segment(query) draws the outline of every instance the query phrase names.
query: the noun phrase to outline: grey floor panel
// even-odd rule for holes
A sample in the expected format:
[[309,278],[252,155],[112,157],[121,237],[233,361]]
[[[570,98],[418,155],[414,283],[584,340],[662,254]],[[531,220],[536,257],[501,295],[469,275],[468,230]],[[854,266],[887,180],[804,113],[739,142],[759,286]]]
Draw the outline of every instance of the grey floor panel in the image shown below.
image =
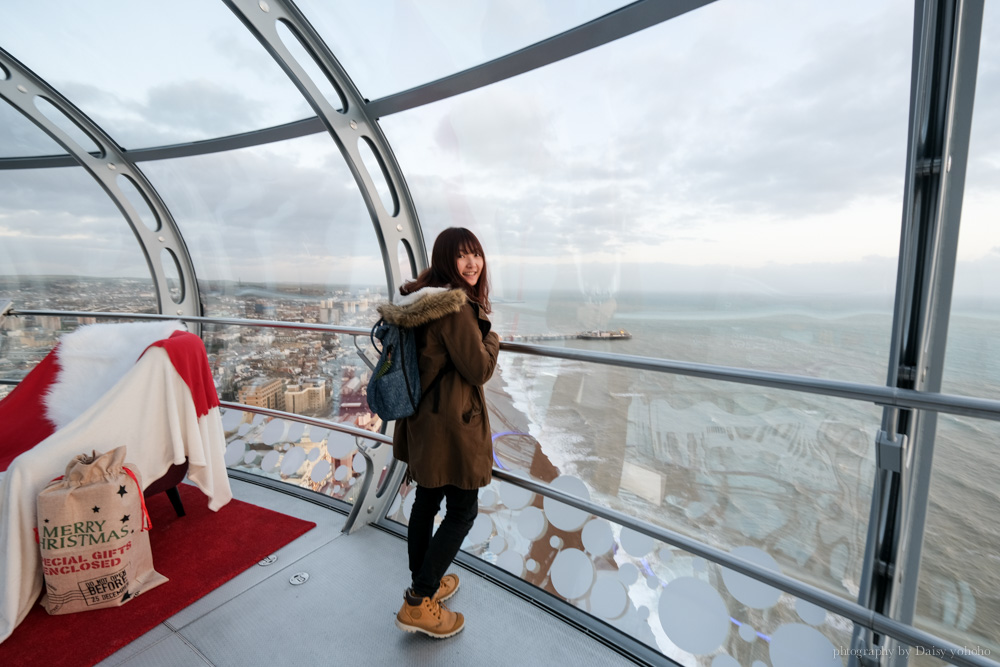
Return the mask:
[[[373,529],[365,529],[353,535],[332,541],[178,631],[217,667],[253,665],[318,664],[380,664],[491,665],[548,665],[573,663],[574,667],[634,664],[617,653],[539,609],[470,572],[458,568],[463,586],[448,605],[466,615],[466,630],[452,638],[442,641],[400,632],[393,624],[408,578],[404,540]],[[292,574],[304,571],[310,578],[298,587],[288,582]]]
[[168,637],[172,637],[174,633],[171,629],[164,625],[160,624],[96,665],[96,667],[112,667],[124,664],[132,657]]
[[212,667],[209,662],[179,636],[172,634],[162,640],[149,646],[142,651],[131,656],[125,661],[118,663],[110,663],[120,667]]
[[340,536],[347,516],[317,505],[249,483],[231,480],[234,498],[316,523],[316,527],[276,552],[277,560],[273,565],[263,567],[256,564],[198,600],[166,621],[167,625],[173,629],[181,628],[271,576],[278,570],[293,563]]

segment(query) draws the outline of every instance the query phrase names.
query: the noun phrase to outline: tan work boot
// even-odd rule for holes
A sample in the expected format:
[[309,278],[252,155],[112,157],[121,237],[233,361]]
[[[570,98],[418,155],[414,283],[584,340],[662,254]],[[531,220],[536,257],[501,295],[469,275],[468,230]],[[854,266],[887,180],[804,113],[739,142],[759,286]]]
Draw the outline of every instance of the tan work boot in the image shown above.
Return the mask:
[[402,630],[413,633],[419,632],[434,638],[446,638],[455,635],[464,628],[464,616],[460,613],[452,612],[439,602],[430,597],[414,598],[408,591],[404,596],[404,602],[396,617],[396,625]]
[[448,574],[444,575],[441,579],[439,587],[432,599],[439,602],[444,602],[453,596],[458,589],[460,584],[459,577],[455,574]]

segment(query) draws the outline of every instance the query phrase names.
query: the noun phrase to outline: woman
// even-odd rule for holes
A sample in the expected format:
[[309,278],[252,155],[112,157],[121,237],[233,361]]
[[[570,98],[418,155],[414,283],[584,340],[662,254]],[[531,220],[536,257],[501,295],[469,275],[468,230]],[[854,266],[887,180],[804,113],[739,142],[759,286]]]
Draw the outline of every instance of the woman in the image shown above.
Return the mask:
[[[417,485],[408,527],[408,554],[412,581],[395,621],[406,632],[418,632],[439,638],[449,637],[464,629],[464,617],[441,604],[455,593],[460,583],[456,574],[444,574],[455,557],[478,512],[478,489],[490,483],[492,467],[492,440],[483,387],[493,374],[500,344],[487,316],[491,309],[485,257],[480,242],[472,232],[463,228],[448,228],[436,238],[429,268],[399,289],[402,296],[393,304],[380,304],[379,313],[386,321],[415,329],[418,350],[422,399],[414,415],[397,421],[393,440],[395,457],[409,465],[408,475]],[[447,499],[446,514],[437,531],[433,533],[434,520],[443,499]]]

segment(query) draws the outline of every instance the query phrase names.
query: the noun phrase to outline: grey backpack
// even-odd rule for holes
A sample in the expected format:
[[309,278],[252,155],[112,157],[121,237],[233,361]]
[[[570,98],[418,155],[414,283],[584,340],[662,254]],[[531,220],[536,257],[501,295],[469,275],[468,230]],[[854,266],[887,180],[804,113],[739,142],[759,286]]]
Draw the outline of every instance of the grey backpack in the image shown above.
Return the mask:
[[372,344],[379,355],[367,387],[367,399],[370,409],[385,421],[408,417],[415,412],[421,398],[421,391],[417,349],[413,330],[380,320],[373,326],[370,337]]

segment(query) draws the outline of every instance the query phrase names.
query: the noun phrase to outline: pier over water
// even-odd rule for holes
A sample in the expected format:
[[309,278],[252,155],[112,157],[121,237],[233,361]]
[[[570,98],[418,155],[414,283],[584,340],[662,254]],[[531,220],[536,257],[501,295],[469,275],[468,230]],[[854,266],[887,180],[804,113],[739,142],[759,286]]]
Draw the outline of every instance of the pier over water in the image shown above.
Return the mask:
[[596,330],[566,334],[554,333],[543,334],[513,335],[504,336],[503,340],[514,342],[529,342],[578,339],[589,340],[627,340],[632,338],[632,334],[625,330],[622,329],[618,330]]

